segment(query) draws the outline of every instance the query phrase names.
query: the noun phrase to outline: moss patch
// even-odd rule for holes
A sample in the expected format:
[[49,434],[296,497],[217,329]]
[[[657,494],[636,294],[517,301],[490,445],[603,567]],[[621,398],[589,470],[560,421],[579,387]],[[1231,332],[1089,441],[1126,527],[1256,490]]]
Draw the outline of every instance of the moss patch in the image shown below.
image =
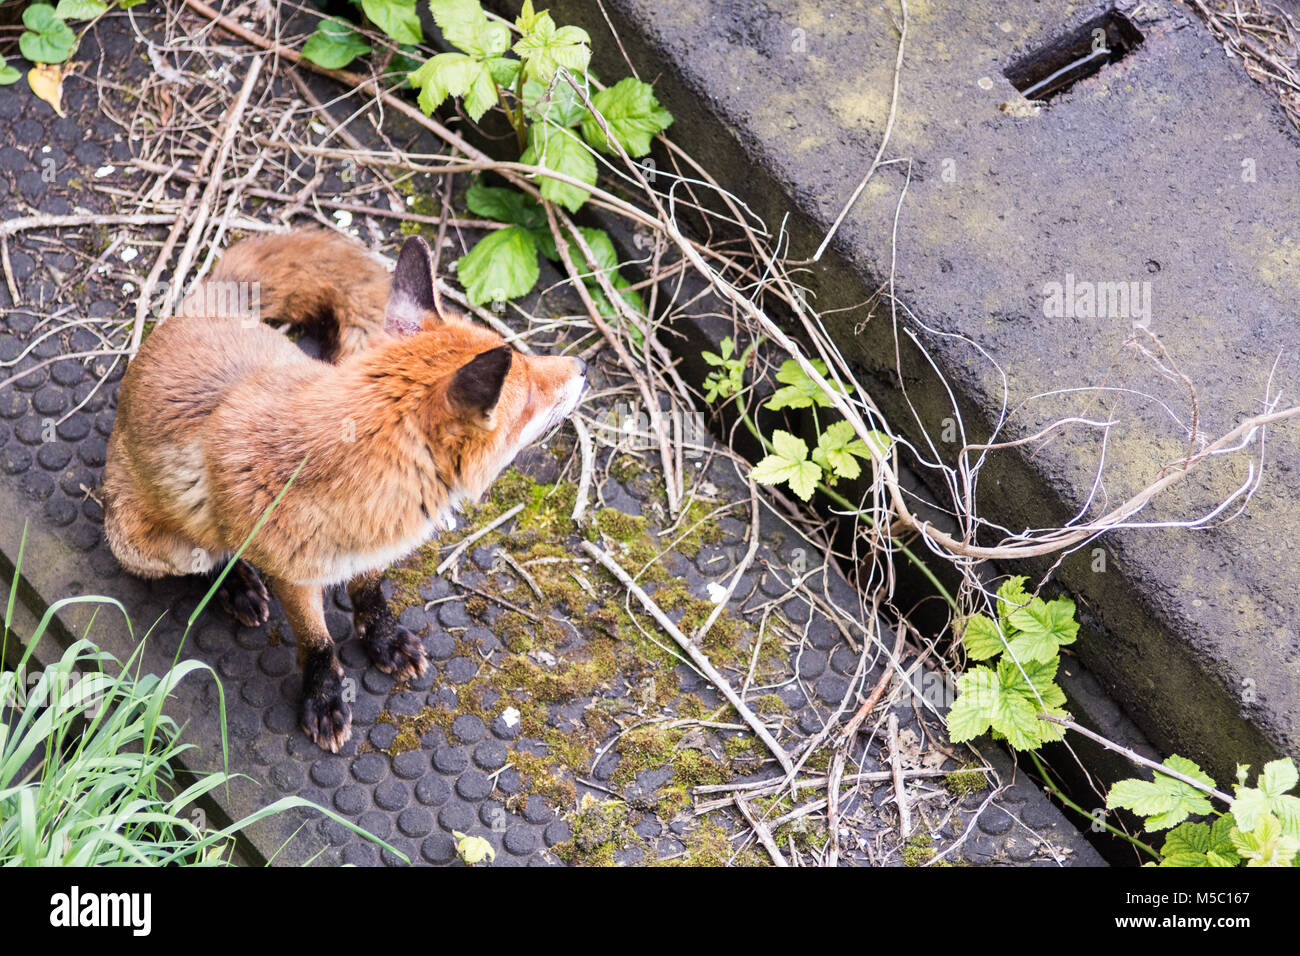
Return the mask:
[[989,785],[987,777],[983,771],[976,769],[979,765],[974,763],[968,763],[958,770],[948,774],[943,779],[944,785],[950,792],[959,797],[986,790]]

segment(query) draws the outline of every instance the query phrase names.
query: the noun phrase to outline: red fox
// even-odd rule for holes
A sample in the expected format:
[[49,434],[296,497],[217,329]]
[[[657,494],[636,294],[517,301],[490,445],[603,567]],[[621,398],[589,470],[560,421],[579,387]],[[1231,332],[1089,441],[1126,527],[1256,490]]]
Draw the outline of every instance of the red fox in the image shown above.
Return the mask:
[[[573,413],[585,388],[586,364],[578,357],[521,355],[494,332],[434,308],[431,250],[418,236],[406,240],[392,277],[357,244],[326,231],[300,231],[246,240],[228,249],[209,279],[148,337],[122,380],[103,484],[106,538],[123,567],[145,578],[206,572],[224,566],[302,464],[302,468],[223,584],[220,598],[243,625],[260,626],[269,616],[268,594],[258,573],[267,575],[293,629],[302,675],[299,724],[318,745],[336,753],[351,734],[351,710],[343,692],[344,672],[323,617],[322,588],[347,582],[356,630],[374,664],[399,680],[423,674],[428,663],[419,638],[397,623],[381,593],[380,580],[385,568],[429,540],[463,502],[476,500],[517,453]],[[258,318],[323,326],[327,360],[314,359]],[[241,303],[235,309],[211,306],[217,298]],[[254,295],[215,296],[237,287]]]

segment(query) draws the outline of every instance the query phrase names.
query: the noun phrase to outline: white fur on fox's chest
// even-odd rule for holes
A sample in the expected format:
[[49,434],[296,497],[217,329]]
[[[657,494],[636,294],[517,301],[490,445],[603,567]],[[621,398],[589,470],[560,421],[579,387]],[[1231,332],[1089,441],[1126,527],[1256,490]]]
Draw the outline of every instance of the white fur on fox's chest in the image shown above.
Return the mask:
[[372,549],[337,554],[322,561],[322,572],[318,577],[298,583],[325,586],[343,583],[361,574],[386,569],[396,562],[407,556],[436,536],[439,532],[455,530],[455,511],[450,509],[428,520],[414,533],[390,544]]

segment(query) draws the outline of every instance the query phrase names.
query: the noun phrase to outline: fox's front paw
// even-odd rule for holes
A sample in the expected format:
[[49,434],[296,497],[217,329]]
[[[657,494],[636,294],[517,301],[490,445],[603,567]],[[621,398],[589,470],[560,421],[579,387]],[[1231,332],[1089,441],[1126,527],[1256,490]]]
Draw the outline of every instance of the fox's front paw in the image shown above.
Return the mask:
[[226,609],[245,627],[255,628],[265,624],[269,618],[270,606],[269,594],[256,569],[241,559],[237,561],[218,589],[218,598]]
[[350,736],[352,716],[350,706],[342,697],[344,672],[332,648],[314,653],[304,662],[302,696],[300,702],[300,727],[320,747],[336,754]]
[[364,630],[362,638],[371,661],[381,670],[392,675],[395,680],[405,680],[423,675],[427,667],[428,659],[421,641],[413,632],[402,626],[388,613],[371,621]]

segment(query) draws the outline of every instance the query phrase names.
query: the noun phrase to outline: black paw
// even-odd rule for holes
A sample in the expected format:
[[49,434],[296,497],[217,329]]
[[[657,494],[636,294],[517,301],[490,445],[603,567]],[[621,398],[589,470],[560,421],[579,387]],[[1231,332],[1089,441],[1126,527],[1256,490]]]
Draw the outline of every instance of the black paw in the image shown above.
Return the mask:
[[383,614],[367,623],[360,634],[371,661],[381,670],[393,676],[396,681],[405,680],[423,675],[427,667],[428,659],[421,641],[413,632],[397,623],[391,614]]
[[241,559],[237,561],[218,589],[217,595],[226,610],[245,627],[258,627],[266,623],[269,618],[270,608],[269,595],[256,569]]
[[336,754],[351,736],[351,708],[342,695],[343,670],[332,648],[311,654],[304,663],[302,696],[300,702],[300,727],[320,747]]

